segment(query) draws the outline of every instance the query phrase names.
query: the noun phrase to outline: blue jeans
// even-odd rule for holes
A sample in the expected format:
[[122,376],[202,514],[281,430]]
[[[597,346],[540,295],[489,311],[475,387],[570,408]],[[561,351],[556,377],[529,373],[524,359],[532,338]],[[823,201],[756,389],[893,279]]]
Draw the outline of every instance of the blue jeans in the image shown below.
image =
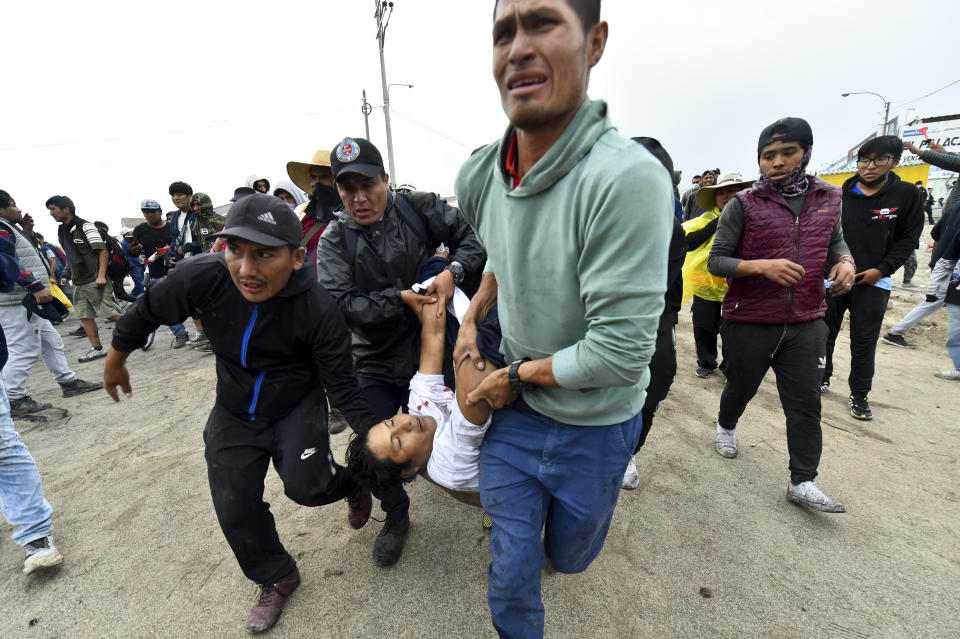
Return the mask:
[[130,272],[130,276],[134,284],[134,286],[130,294],[135,297],[136,297],[142,294],[144,290],[144,274],[143,267],[139,267],[137,268],[131,268]]
[[16,432],[10,413],[10,405],[1,379],[0,381],[0,509],[6,521],[14,527],[13,540],[21,546],[52,533],[51,515],[53,511],[43,494],[40,477],[34,460]]
[[540,415],[518,412],[510,406],[495,412],[481,449],[480,470],[480,491],[483,506],[493,521],[490,542],[492,560],[488,573],[488,601],[494,626],[501,638],[542,637],[544,618],[540,581],[546,553],[555,569],[564,573],[576,573],[586,569],[602,548],[618,498],[623,474],[642,433],[643,423],[640,413],[624,423],[607,426],[571,426]]
[[960,369],[960,305],[952,304],[946,304],[948,319],[948,333],[946,347],[951,358],[955,369]]

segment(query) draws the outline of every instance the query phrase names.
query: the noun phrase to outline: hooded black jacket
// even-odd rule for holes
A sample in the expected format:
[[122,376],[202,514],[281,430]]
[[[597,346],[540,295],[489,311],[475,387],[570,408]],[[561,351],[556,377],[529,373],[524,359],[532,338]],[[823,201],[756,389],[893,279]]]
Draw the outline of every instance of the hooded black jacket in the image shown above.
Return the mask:
[[844,183],[841,216],[843,235],[855,261],[858,273],[875,267],[885,276],[889,276],[902,266],[916,247],[924,224],[923,210],[915,186],[904,182],[894,173],[890,171],[885,185],[875,194],[868,196],[852,191],[858,176],[854,175]]
[[[423,219],[429,234],[429,241],[425,243],[395,209],[393,193],[389,194],[384,216],[370,226],[359,225],[345,212],[325,229],[318,246],[317,264],[319,281],[336,300],[353,334],[353,354],[358,374],[405,387],[416,372],[419,361],[421,328],[418,319],[401,300],[401,292],[420,280],[420,267],[424,260],[434,255],[439,242],[447,244],[451,251],[449,259],[460,263],[468,275],[477,272],[483,263],[483,250],[473,231],[457,210],[430,193],[414,192],[402,196]],[[355,261],[351,259],[346,246],[344,226],[358,232]]]
[[356,379],[351,360],[349,333],[334,299],[303,269],[294,271],[285,288],[266,302],[255,304],[246,300],[231,279],[223,252],[199,256],[183,261],[163,279],[156,282],[130,307],[118,322],[113,334],[112,345],[117,351],[130,352],[144,345],[149,334],[161,324],[172,325],[193,317],[201,320],[216,357],[217,383],[217,401],[231,413],[265,424],[288,415],[302,398],[319,387],[326,390],[333,406],[339,409],[355,431],[363,432],[376,422]]

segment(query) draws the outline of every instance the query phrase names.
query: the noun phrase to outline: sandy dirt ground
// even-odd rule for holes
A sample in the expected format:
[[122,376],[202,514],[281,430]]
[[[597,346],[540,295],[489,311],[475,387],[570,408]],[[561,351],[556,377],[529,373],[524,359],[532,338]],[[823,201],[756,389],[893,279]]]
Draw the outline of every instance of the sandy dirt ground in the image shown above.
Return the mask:
[[[726,461],[713,451],[714,422],[723,378],[697,379],[689,312],[683,311],[677,333],[679,372],[646,446],[637,457],[642,482],[635,492],[622,491],[604,551],[588,570],[580,575],[545,574],[543,580],[547,637],[960,637],[960,384],[932,376],[950,363],[944,348],[946,316],[942,309],[909,334],[917,351],[879,345],[872,401],[874,421],[857,422],[846,407],[849,342],[845,330],[838,342],[833,390],[822,397],[824,445],[819,486],[848,506],[846,515],[828,515],[805,510],[784,500],[788,477],[784,421],[771,372],[740,423],[740,458]],[[61,568],[27,577],[21,574],[22,551],[9,540],[10,526],[0,525],[0,637],[241,637],[255,588],[241,574],[217,524],[208,492],[201,435],[214,395],[213,355],[171,349],[169,331],[161,329],[154,349],[130,356],[134,398],[114,405],[103,392],[62,400],[51,375],[39,363],[27,384],[30,394],[69,412],[65,418],[50,410],[45,421],[16,422],[36,460],[54,513],[55,539],[65,558]],[[321,508],[303,508],[286,499],[274,470],[269,471],[265,489],[282,539],[299,564],[304,582],[290,600],[272,636],[425,638],[494,637],[486,601],[486,571],[490,556],[479,510],[458,503],[421,479],[410,486],[412,528],[401,561],[389,570],[375,567],[370,551],[380,525],[373,520],[359,532],[348,528],[344,502]],[[898,273],[885,326],[893,324],[924,296],[922,289],[901,289]],[[81,378],[99,378],[103,361],[74,366]],[[64,338],[71,363],[84,351],[85,339]],[[333,436],[334,453],[342,460],[348,434]],[[71,319],[59,328],[64,334],[78,325]],[[927,280],[923,265],[915,280]]]

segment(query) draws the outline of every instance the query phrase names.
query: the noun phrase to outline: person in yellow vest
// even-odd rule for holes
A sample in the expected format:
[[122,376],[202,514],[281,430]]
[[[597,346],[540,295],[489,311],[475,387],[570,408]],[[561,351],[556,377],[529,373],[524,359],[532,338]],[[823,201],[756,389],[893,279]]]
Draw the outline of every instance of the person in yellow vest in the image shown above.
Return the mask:
[[[720,332],[721,304],[727,289],[727,281],[708,272],[707,262],[718,223],[724,207],[736,193],[752,185],[756,180],[743,180],[739,173],[726,173],[720,176],[716,184],[703,186],[696,193],[697,204],[707,211],[695,218],[682,223],[686,236],[688,253],[683,266],[684,305],[692,298],[692,319],[697,358],[696,376],[704,379],[710,377],[717,368],[717,338]],[[723,370],[724,365],[722,361],[719,368]]]

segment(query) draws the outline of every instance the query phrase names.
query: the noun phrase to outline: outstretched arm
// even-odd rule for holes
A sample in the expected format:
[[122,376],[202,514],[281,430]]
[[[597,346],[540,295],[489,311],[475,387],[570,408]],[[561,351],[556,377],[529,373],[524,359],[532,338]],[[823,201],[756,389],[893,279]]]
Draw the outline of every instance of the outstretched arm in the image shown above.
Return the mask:
[[446,310],[439,303],[439,301],[431,304],[421,304],[417,312],[422,326],[421,337],[421,350],[419,372],[428,375],[435,375],[442,374],[442,368],[445,340]]

